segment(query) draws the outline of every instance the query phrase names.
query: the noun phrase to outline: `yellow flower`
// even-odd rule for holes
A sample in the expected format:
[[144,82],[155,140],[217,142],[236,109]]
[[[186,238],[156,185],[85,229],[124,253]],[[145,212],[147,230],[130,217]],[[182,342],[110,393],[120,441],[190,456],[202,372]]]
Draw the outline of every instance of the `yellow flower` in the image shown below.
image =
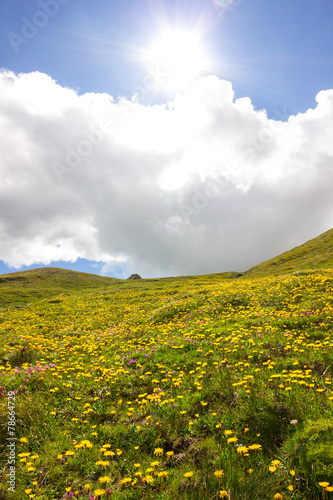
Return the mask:
[[20,442],[23,443],[27,443],[28,442],[27,438],[23,437],[24,438],[20,438]]
[[331,486],[332,487],[329,486],[325,488],[326,491],[331,492],[333,491],[333,487]]
[[228,436],[234,433],[233,432],[232,430],[226,430],[224,431],[226,436]]
[[274,499],[277,500],[282,500],[283,497],[282,496],[280,493],[276,493],[274,496]]
[[193,474],[193,472],[187,472],[185,474],[184,472],[184,476],[187,478],[190,478]]
[[105,494],[105,490],[100,489],[96,489],[94,492],[94,495],[97,496],[101,496]]
[[224,498],[224,497],[228,496],[228,495],[227,491],[223,490],[221,491],[220,492],[220,498]]
[[263,447],[259,444],[252,444],[254,445],[250,445],[249,444],[248,449],[253,450],[260,449]]
[[290,491],[293,491],[293,486],[291,485],[289,485],[287,489]]
[[111,479],[107,476],[103,476],[105,477],[100,477],[99,480],[99,482],[103,483],[107,483],[111,481]]
[[295,471],[293,470],[291,470],[289,471],[292,476],[295,476]]
[[32,489],[26,489],[25,492],[27,494],[31,493]]
[[229,438],[227,439],[227,443],[233,443],[237,442],[238,439],[235,437],[231,438]]
[[224,473],[223,470],[216,470],[214,473],[215,476],[218,477],[222,477]]
[[325,487],[329,486],[329,482],[319,482],[319,485],[324,488],[327,488]]
[[170,451],[166,452],[166,455],[169,456],[173,456],[174,454],[174,452],[173,451]]
[[270,466],[269,468],[270,472],[274,472],[278,469],[274,466]]
[[252,474],[253,473],[253,469],[250,468],[248,471],[249,474]]
[[154,455],[161,456],[163,456],[163,449],[161,448],[156,448],[154,451]]

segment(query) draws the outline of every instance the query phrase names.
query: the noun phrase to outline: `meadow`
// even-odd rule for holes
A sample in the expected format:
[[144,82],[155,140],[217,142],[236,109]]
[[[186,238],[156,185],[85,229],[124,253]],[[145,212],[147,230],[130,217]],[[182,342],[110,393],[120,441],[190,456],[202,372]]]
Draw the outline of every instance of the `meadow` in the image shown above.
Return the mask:
[[[63,498],[129,500],[212,500],[222,498],[229,500],[283,499],[308,500],[333,498],[333,402],[332,381],[333,359],[333,269],[307,269],[278,276],[225,278],[221,275],[199,276],[186,279],[121,281],[117,285],[65,293],[18,306],[3,307],[0,317],[0,392],[1,500],[14,499],[57,500]],[[15,491],[9,491],[9,447],[10,437],[15,437]]]

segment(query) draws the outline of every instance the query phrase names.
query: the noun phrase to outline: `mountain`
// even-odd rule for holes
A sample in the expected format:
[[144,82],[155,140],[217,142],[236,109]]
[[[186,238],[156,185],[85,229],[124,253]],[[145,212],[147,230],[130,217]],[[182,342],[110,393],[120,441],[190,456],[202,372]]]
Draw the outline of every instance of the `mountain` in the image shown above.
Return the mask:
[[11,304],[22,305],[37,300],[54,297],[62,293],[76,292],[85,290],[90,291],[97,288],[101,289],[116,286],[124,281],[119,279],[57,268],[48,267],[29,270],[0,275],[0,307],[6,306]]
[[[50,267],[29,270],[0,275],[0,307],[6,307],[12,305],[18,307],[37,300],[52,298],[64,293],[91,291],[109,291],[120,286],[125,290],[140,287],[143,291],[163,286],[163,282],[174,281],[191,281],[200,280],[204,276],[184,276],[154,279],[144,279],[131,281]],[[333,228],[317,237],[280,255],[255,266],[243,273],[234,272],[205,275],[206,280],[216,280],[254,278],[269,275],[276,275],[314,269],[321,269],[333,267]]]
[[311,269],[321,269],[333,267],[333,228],[316,237],[301,245],[296,247],[260,264],[253,267],[244,273],[244,276],[251,277],[270,275],[276,275]]

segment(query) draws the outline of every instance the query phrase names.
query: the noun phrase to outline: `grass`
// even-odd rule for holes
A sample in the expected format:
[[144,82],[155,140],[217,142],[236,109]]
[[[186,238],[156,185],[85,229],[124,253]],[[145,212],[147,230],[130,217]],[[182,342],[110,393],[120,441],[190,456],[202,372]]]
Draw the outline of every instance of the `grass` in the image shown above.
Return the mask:
[[[333,269],[314,269],[299,273],[296,268],[290,274],[260,276],[215,275],[129,282],[123,280],[89,288],[81,287],[52,299],[47,298],[28,303],[23,308],[5,307],[0,315],[0,413],[5,416],[0,423],[1,488],[0,499],[59,500],[63,498],[133,500],[270,499],[319,500],[333,498],[333,394],[332,390],[333,366]],[[15,437],[15,492],[8,490],[10,450],[8,437]],[[48,282],[48,289],[59,289]]]

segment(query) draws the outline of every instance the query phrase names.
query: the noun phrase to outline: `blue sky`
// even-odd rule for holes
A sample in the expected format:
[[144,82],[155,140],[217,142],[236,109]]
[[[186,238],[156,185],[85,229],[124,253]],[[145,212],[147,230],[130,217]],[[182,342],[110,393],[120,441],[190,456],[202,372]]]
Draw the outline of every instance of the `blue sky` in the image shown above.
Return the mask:
[[[198,76],[204,77],[201,94],[183,92],[193,98],[196,105],[206,91],[216,98],[216,110],[220,109],[218,100],[229,92],[225,84],[222,91],[222,82],[230,82],[234,93],[231,99],[249,98],[253,111],[261,124],[262,117],[259,112],[264,109],[267,113],[266,119],[287,123],[289,116],[303,116],[298,123],[290,123],[296,142],[305,118],[310,120],[302,129],[303,134],[313,125],[309,110],[317,108],[318,122],[315,127],[319,138],[321,127],[326,130],[331,117],[326,117],[324,110],[330,100],[323,101],[319,112],[315,95],[333,88],[333,54],[332,20],[333,19],[333,5],[330,0],[280,0],[279,2],[267,2],[267,0],[1,0],[1,40],[0,67],[17,75],[38,72],[40,75],[48,75],[64,91],[67,88],[75,90],[78,97],[88,93],[94,95],[94,109],[96,110],[98,96],[107,94],[119,103],[120,96],[129,102],[136,90],[143,87],[148,67],[142,55],[165,27],[200,31],[201,42],[210,64]],[[126,272],[141,272],[153,275],[218,272],[232,265],[242,270],[332,226],[329,201],[324,207],[313,206],[316,193],[309,192],[307,185],[296,197],[300,204],[289,209],[296,214],[292,222],[300,228],[295,232],[289,223],[278,222],[277,238],[268,244],[263,231],[252,237],[265,242],[265,251],[260,252],[251,240],[248,260],[241,251],[238,260],[228,257],[227,236],[231,247],[240,243],[230,227],[241,227],[247,241],[251,238],[243,227],[243,211],[250,192],[257,200],[271,197],[272,179],[262,193],[255,194],[263,185],[253,173],[251,183],[245,188],[224,173],[224,179],[234,183],[229,194],[221,192],[209,198],[208,209],[194,208],[186,221],[186,232],[179,228],[174,207],[182,198],[181,207],[188,213],[186,185],[193,195],[210,179],[219,182],[213,174],[216,169],[210,167],[209,175],[195,169],[189,173],[190,150],[177,152],[185,160],[170,167],[179,172],[184,168],[188,172],[187,184],[160,193],[160,184],[151,185],[151,210],[156,212],[147,226],[148,208],[142,208],[142,218],[136,221],[136,228],[142,223],[145,228],[141,233],[146,235],[143,243],[139,236],[132,237],[136,248],[141,248],[140,256],[131,253],[126,237],[116,230],[116,221],[112,226],[117,244],[91,236],[91,243],[72,240],[67,236],[59,236],[66,221],[71,221],[75,228],[80,203],[87,205],[87,186],[92,186],[89,176],[84,181],[81,175],[80,196],[75,197],[76,208],[65,213],[55,235],[46,235],[38,250],[36,250],[38,235],[49,224],[54,224],[59,212],[54,208],[53,214],[44,220],[46,199],[43,208],[37,204],[34,208],[29,200],[24,201],[15,168],[28,172],[35,153],[31,153],[30,159],[11,160],[2,174],[7,175],[3,190],[4,228],[12,224],[16,227],[16,233],[11,225],[12,245],[21,245],[23,237],[25,240],[19,258],[10,257],[7,248],[0,256],[0,273],[46,265],[126,277]],[[174,99],[176,90],[159,89],[139,96],[142,124],[145,127],[144,117],[152,111],[154,105],[161,111]],[[89,220],[91,234],[100,235],[107,228],[102,220],[105,211],[96,193],[84,222]],[[112,141],[125,145],[120,126],[110,142],[109,157],[119,162],[112,175],[113,179],[126,170],[128,150],[118,150]],[[20,224],[12,214],[9,199],[15,195],[17,205],[22,206],[22,214],[31,209],[27,226],[32,229],[23,233],[20,241]],[[58,122],[51,125],[49,116],[42,117],[50,128],[50,135],[29,137],[32,149],[37,146],[52,150],[49,146]],[[325,185],[330,184],[330,151],[325,151],[325,167],[317,168],[319,160],[315,159],[316,174]],[[249,147],[249,141],[255,141],[251,147],[261,154],[266,144],[260,133],[251,138],[247,129],[241,148]],[[217,151],[239,147],[237,130],[230,120],[228,145],[222,141]],[[69,256],[57,261],[42,257],[43,248],[67,246],[62,255]],[[63,196],[71,206],[68,181],[61,194],[51,187],[50,198],[55,200],[54,207],[63,203]],[[275,157],[276,165],[284,151],[289,151],[286,138],[282,140],[280,130],[268,144],[276,149],[276,141],[282,151]],[[153,145],[137,145],[136,158],[146,155],[145,162],[158,161],[153,157]],[[172,154],[176,154],[176,145],[167,152],[166,145],[154,153],[161,162],[161,170]],[[97,165],[99,184],[92,191],[97,192],[106,177],[101,172],[102,151],[99,156],[84,158]],[[160,251],[169,246],[164,242],[165,231],[175,239],[167,252],[179,244],[179,250],[170,259]],[[251,206],[256,206],[252,220],[261,225],[260,215],[273,210],[263,200],[263,207],[251,202]],[[192,250],[197,244],[197,254],[183,261],[180,248],[190,242]],[[307,220],[313,221],[308,225],[299,221],[307,200],[312,205],[312,214]],[[225,218],[220,238],[216,240],[210,234],[221,219],[221,209]],[[287,176],[274,174],[275,195],[287,182]],[[236,112],[242,115],[239,124],[249,123],[249,110],[243,103]],[[168,218],[162,214],[162,208],[157,208],[154,197],[158,191],[165,208],[172,215]],[[206,256],[204,250],[204,239],[222,249]],[[237,205],[234,213],[227,214],[221,198],[233,200],[228,206]],[[31,253],[26,260],[22,256],[33,239],[36,261]],[[28,101],[26,91],[20,94],[16,88],[16,103]],[[221,126],[231,119],[229,111],[221,114],[218,123]],[[63,145],[64,157],[66,148],[74,147],[78,140],[76,136]],[[45,98],[50,90],[44,78],[40,91]],[[67,105],[66,113],[75,108],[78,118],[84,107]],[[211,260],[212,266],[200,264],[200,255]],[[156,248],[152,265],[149,264],[149,248]],[[161,129],[167,124],[168,116],[158,118]],[[102,194],[108,196],[121,197],[121,192],[112,191]],[[209,156],[208,142],[202,145],[201,152]],[[148,232],[158,218],[158,227],[170,228],[161,233],[157,226]],[[129,233],[132,229],[123,211],[123,226],[127,224]],[[26,114],[27,126],[37,121]],[[316,183],[313,172],[309,175],[309,185]],[[325,146],[319,143],[315,146],[319,155]],[[289,201],[279,199],[274,210]],[[270,159],[265,168],[275,172]],[[213,84],[208,75],[215,75],[219,79]],[[227,226],[226,219],[234,218],[235,224]],[[34,173],[26,186],[34,186]],[[291,149],[291,154],[299,154],[297,145]],[[111,217],[117,218],[117,208],[114,206]],[[294,183],[300,169],[291,174]],[[313,212],[318,213],[318,220],[324,221],[319,226]],[[36,196],[45,188],[36,186]],[[135,184],[128,183],[128,189],[135,189]],[[135,207],[143,206],[138,197]],[[129,166],[128,176],[135,176]],[[8,120],[8,110],[2,111]],[[6,149],[6,159],[12,154]],[[262,226],[271,227],[268,220]],[[202,128],[200,138],[206,137]],[[271,121],[262,127],[271,127]],[[16,153],[13,144],[12,159]],[[184,234],[182,242],[178,232]],[[153,234],[151,242],[147,234]],[[136,125],[129,122],[129,128]],[[144,167],[137,167],[143,173]]]

